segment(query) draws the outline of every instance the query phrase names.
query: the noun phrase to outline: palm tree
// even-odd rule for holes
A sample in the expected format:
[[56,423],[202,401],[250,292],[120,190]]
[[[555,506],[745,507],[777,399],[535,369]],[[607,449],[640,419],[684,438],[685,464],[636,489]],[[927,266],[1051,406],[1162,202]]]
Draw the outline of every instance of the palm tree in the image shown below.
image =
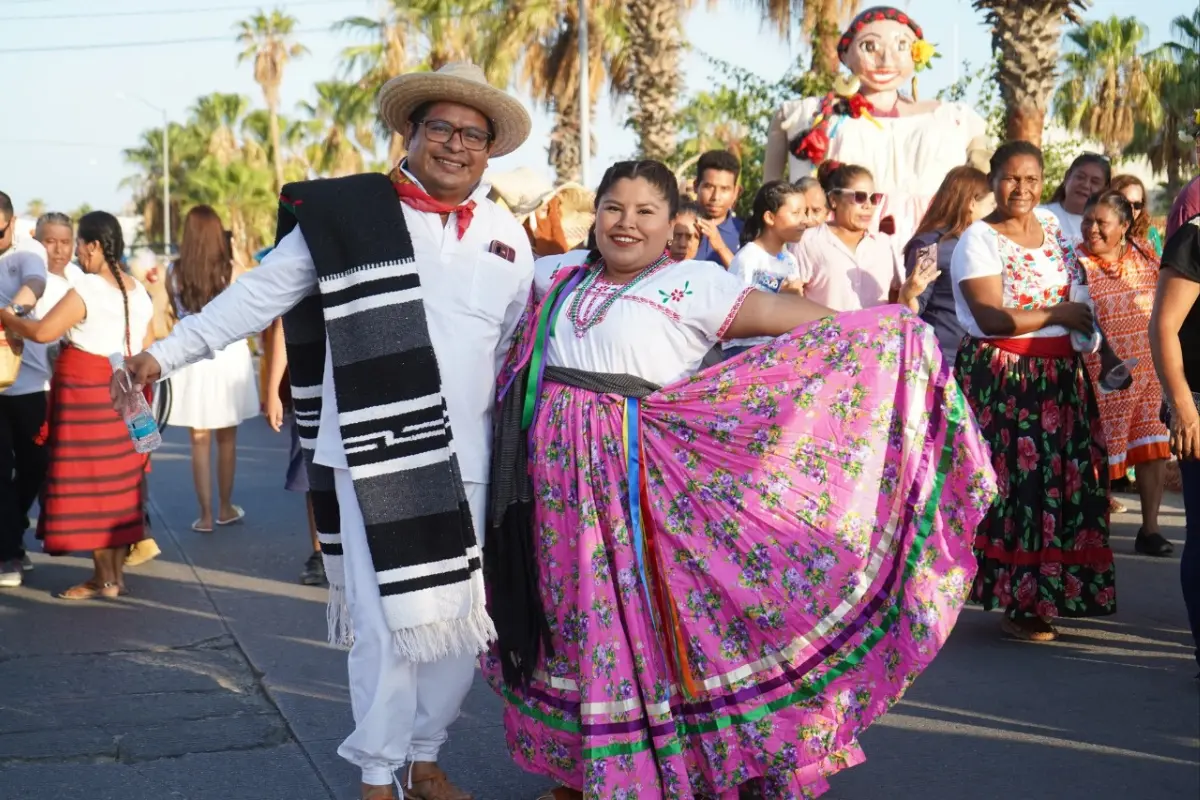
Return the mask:
[[629,34],[629,63],[630,69],[629,90],[635,105],[631,118],[640,140],[640,149],[644,157],[666,162],[674,151],[677,125],[676,106],[680,90],[681,16],[683,5],[675,0],[629,0],[626,4],[626,24]]
[[[581,180],[581,116],[579,104],[581,70],[578,54],[579,4],[573,0],[517,0],[505,4],[502,13],[484,27],[492,30],[481,59],[493,84],[506,85],[517,75],[519,84],[531,94],[535,103],[549,110],[555,117],[548,150],[549,162],[554,168],[559,182]],[[598,0],[589,6],[589,115],[593,111],[607,75],[611,93],[618,97],[628,80],[627,41],[622,3],[618,0]]]
[[[488,0],[387,0],[379,17],[353,16],[335,23],[334,29],[364,35],[369,41],[365,44],[346,47],[341,54],[346,73],[359,83],[362,89],[373,97],[387,80],[412,69],[438,69],[451,61],[472,60],[478,55],[485,36],[480,20],[488,18],[495,5]],[[389,159],[394,163],[401,159],[404,151],[403,134],[393,130],[380,118],[375,125],[379,135],[389,137]],[[427,53],[423,59],[415,59],[415,53],[422,49]]]
[[376,118],[373,94],[366,92],[360,84],[341,81],[326,81],[315,84],[317,97],[314,102],[303,101],[298,108],[307,118],[312,141],[309,147],[309,160],[318,174],[334,177],[363,172],[365,164],[364,152],[374,152],[375,142],[373,127]]
[[1146,117],[1153,98],[1149,90],[1144,61],[1138,51],[1138,46],[1147,34],[1148,28],[1133,17],[1121,19],[1114,15],[1107,20],[1092,22],[1068,32],[1067,39],[1076,49],[1065,55],[1066,75],[1055,96],[1055,114],[1060,123],[1100,142],[1109,158],[1118,158],[1133,139],[1136,119]]
[[192,108],[190,121],[199,135],[207,141],[207,151],[222,163],[227,163],[239,155],[241,148],[238,141],[237,133],[250,106],[250,100],[242,95],[231,93],[215,93],[198,98]]
[[41,217],[46,211],[46,205],[45,201],[39,198],[29,200],[25,212],[26,215],[35,219]]
[[1057,71],[1061,30],[1064,23],[1081,23],[1080,12],[1088,6],[1088,0],[974,0],[972,7],[985,13],[985,19],[992,31],[992,46],[997,58],[995,75],[1005,107],[1005,135],[1008,140],[1022,139],[1037,144],[1041,143],[1047,108],[1057,82]]
[[255,79],[262,89],[268,109],[276,187],[281,190],[284,180],[283,163],[281,152],[278,116],[279,92],[284,70],[288,62],[305,54],[308,50],[291,39],[296,26],[296,19],[277,8],[268,13],[261,9],[249,18],[238,23],[239,34],[236,41],[245,48],[238,56],[239,63],[253,58]]
[[273,191],[271,171],[263,167],[255,167],[241,160],[234,160],[223,164],[214,156],[209,155],[188,177],[190,205],[203,203],[212,206],[229,225],[235,251],[241,263],[249,263],[249,257],[271,234],[271,225],[277,205],[277,192]]
[[808,70],[829,81],[836,76],[840,67],[837,45],[843,31],[860,6],[860,0],[754,0],[766,21],[773,23],[782,37],[789,39],[796,23],[803,35],[811,44],[811,60]]
[[1200,8],[1190,16],[1180,16],[1174,19],[1171,27],[1177,41],[1167,43],[1151,52],[1146,59],[1146,73],[1152,99],[1151,113],[1137,123],[1134,138],[1127,151],[1146,155],[1155,171],[1166,173],[1168,195],[1172,195],[1182,186],[1184,170],[1191,161],[1195,144],[1182,138],[1179,132],[1192,118],[1198,97],[1196,87],[1200,85]]
[[[123,151],[124,160],[137,171],[121,181],[120,187],[132,189],[134,205],[142,216],[145,231],[159,231],[162,226],[162,129],[144,130],[138,146]],[[186,195],[187,179],[207,154],[210,140],[194,126],[171,123],[168,129],[169,144],[171,197],[171,220],[181,221],[181,208],[188,205]]]

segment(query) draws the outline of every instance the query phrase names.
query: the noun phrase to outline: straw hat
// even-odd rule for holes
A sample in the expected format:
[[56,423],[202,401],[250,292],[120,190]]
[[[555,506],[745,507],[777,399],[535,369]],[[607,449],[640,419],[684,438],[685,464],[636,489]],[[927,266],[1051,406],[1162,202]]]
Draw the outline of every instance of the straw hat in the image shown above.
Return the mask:
[[491,121],[495,135],[491,156],[498,157],[515,151],[528,137],[531,127],[531,119],[527,110],[519,101],[505,92],[488,84],[482,69],[470,62],[452,62],[435,72],[414,72],[398,76],[388,81],[379,92],[378,103],[381,115],[394,130],[402,135],[407,135],[410,116],[422,104],[433,102],[452,102],[476,109]]
[[555,194],[555,188],[541,173],[528,167],[521,167],[514,170],[490,173],[486,178],[493,190],[494,199],[499,200],[520,222],[533,213]]

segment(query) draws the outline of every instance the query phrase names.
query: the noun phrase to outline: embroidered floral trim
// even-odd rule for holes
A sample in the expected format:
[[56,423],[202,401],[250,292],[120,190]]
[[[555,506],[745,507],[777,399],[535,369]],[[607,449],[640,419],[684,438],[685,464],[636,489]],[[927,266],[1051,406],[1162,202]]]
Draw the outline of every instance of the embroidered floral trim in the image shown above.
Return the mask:
[[717,332],[717,337],[723,339],[739,312],[746,299],[751,293],[757,290],[753,287],[746,287],[740,294],[728,313],[722,325]]
[[894,7],[873,7],[862,12],[853,20],[838,42],[837,49],[839,57],[845,54],[851,46],[855,37],[869,24],[881,21],[894,21],[909,26],[918,39],[923,39],[923,32],[920,26],[905,13]]

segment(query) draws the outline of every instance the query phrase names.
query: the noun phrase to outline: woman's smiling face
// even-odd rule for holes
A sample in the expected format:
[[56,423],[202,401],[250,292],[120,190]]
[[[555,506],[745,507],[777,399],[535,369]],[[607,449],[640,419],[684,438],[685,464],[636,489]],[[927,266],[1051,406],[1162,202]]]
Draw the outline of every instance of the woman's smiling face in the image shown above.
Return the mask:
[[597,246],[609,269],[618,273],[636,272],[648,266],[664,253],[672,233],[672,223],[668,201],[656,187],[642,177],[619,179],[599,200],[596,221]]

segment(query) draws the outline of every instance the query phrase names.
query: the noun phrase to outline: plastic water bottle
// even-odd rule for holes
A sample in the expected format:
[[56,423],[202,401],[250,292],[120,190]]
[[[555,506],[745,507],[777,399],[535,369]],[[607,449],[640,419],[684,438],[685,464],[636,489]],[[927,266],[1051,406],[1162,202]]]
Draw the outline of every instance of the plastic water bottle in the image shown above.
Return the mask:
[[147,453],[157,449],[162,443],[161,435],[149,405],[142,393],[134,391],[130,377],[124,367],[124,357],[119,353],[110,355],[109,360],[114,373],[122,383],[124,398],[120,404],[119,411],[129,431],[136,453]]
[[[1103,338],[1098,326],[1094,321],[1092,334],[1087,334],[1074,330],[1070,330],[1070,337],[1073,348],[1076,352],[1087,354],[1093,354],[1099,351]],[[1095,315],[1095,303],[1090,299],[1090,286],[1077,284],[1070,287],[1069,301],[1087,304]]]
[[1139,359],[1135,357],[1126,360],[1115,366],[1102,376],[1098,384],[1099,391],[1102,395],[1124,390],[1132,376],[1132,370],[1139,364]]

